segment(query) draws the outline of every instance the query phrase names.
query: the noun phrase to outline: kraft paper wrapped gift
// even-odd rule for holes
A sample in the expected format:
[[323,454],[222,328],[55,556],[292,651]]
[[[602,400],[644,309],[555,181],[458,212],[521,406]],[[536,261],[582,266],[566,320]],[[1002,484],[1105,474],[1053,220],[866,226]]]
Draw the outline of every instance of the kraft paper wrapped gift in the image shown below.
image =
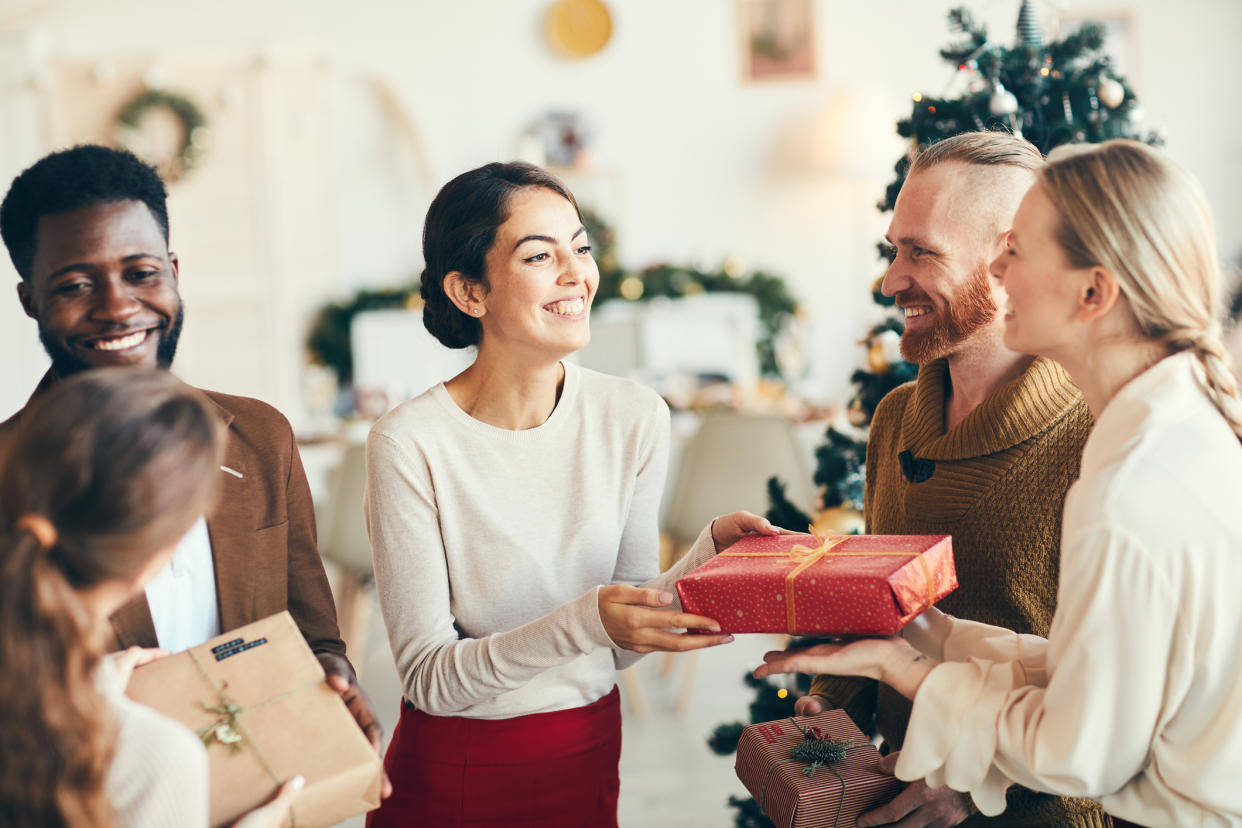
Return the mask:
[[770,536],[747,536],[676,582],[684,611],[716,619],[724,633],[786,633],[798,635],[891,635],[957,587],[950,535],[854,535],[822,537],[791,534]]
[[[739,742],[735,767],[736,774],[777,828],[852,828],[859,815],[890,802],[902,789],[899,780],[878,770],[879,752],[863,735],[843,710],[832,710],[815,716],[784,719],[745,727]],[[809,757],[824,754],[810,742],[828,743],[828,749],[844,755],[836,761],[816,762]],[[840,740],[833,746],[829,740]]]
[[270,800],[283,780],[301,773],[307,781],[285,825],[313,828],[331,825],[379,806],[381,762],[337,693],[325,683],[323,670],[287,611],[223,634],[203,644],[136,669],[127,688],[128,696],[184,724],[205,740],[210,764],[210,825],[229,825],[244,813]]

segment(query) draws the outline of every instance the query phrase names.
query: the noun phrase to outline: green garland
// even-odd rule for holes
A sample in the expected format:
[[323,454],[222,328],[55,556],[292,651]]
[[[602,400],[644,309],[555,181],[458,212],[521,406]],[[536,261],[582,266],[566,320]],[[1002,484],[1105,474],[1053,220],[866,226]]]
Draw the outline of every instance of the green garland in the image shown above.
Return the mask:
[[182,142],[177,154],[160,171],[167,181],[177,181],[198,164],[204,151],[209,134],[205,115],[193,102],[184,96],[167,90],[153,89],[142,92],[127,102],[117,116],[118,142],[125,147],[133,142],[126,140],[126,133],[139,133],[143,116],[151,109],[167,109],[180,121],[182,128]]
[[668,264],[656,264],[636,273],[628,272],[620,266],[615,250],[615,234],[599,215],[589,209],[582,209],[581,213],[599,265],[600,279],[595,301],[597,306],[610,301],[646,301],[656,297],[679,298],[702,293],[726,292],[750,295],[756,300],[762,335],[756,343],[761,371],[766,375],[782,376],[775,355],[775,339],[785,322],[796,312],[797,304],[781,276],[758,270],[744,275],[728,263],[713,271]]
[[353,363],[350,333],[354,316],[364,311],[407,308],[421,308],[422,302],[419,293],[419,284],[386,289],[358,291],[351,300],[328,304],[319,310],[308,334],[307,347],[312,361],[333,368],[342,387],[346,386],[351,382],[353,374]]
[[[675,298],[706,292],[731,292],[752,295],[757,301],[762,334],[757,344],[761,369],[767,374],[780,375],[774,352],[774,340],[784,322],[795,312],[796,304],[781,277],[759,271],[744,275],[737,274],[727,267],[715,272],[667,265],[656,265],[638,274],[629,274],[620,267],[616,255],[614,231],[590,209],[583,209],[582,214],[600,272],[600,280],[594,303],[598,305],[609,301],[646,300],[656,296]],[[350,332],[354,317],[361,312],[380,309],[421,308],[418,283],[395,288],[360,291],[347,301],[331,303],[320,309],[308,335],[307,346],[312,361],[333,368],[342,386],[348,385],[354,376]]]

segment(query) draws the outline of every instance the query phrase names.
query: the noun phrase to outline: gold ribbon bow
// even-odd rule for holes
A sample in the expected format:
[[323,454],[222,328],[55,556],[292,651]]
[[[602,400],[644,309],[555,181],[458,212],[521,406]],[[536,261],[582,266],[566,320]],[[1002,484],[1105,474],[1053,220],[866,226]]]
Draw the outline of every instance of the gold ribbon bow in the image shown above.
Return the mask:
[[800,544],[794,546],[787,552],[723,552],[717,556],[750,557],[782,557],[799,564],[785,576],[785,598],[788,634],[796,634],[796,614],[794,582],[798,575],[825,557],[918,557],[926,581],[929,607],[935,603],[935,586],[932,574],[923,552],[884,552],[868,551],[864,552],[834,551],[835,547],[856,536],[851,535],[820,537],[812,527],[809,533],[817,540],[817,546],[811,547]]

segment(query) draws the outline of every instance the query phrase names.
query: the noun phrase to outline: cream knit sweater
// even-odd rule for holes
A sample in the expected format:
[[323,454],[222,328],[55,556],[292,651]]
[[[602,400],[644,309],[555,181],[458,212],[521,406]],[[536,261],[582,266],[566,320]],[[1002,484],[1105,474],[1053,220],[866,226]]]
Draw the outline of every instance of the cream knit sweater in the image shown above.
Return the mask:
[[[418,709],[431,714],[497,719],[582,706],[600,699],[613,688],[616,668],[632,662],[636,654],[615,652],[598,612],[598,586],[613,583],[644,584],[658,574],[658,512],[668,461],[669,415],[665,403],[648,387],[567,364],[560,398],[550,417],[536,428],[518,431],[497,428],[475,419],[458,407],[442,383],[397,408],[375,424],[367,444],[368,480],[365,507],[380,603],[405,697]],[[706,561],[716,552],[707,529],[677,567],[647,585],[669,589],[681,573]]]

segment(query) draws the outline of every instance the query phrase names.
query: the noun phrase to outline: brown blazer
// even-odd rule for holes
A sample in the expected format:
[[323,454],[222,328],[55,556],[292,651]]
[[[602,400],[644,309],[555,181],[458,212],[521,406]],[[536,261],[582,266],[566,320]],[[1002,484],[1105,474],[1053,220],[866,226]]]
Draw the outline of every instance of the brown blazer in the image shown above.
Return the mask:
[[[334,602],[317,547],[312,499],[290,424],[275,408],[254,399],[204,391],[229,429],[223,466],[240,475],[221,469],[221,492],[219,502],[206,521],[213,554],[221,629],[225,632],[287,608],[314,652],[346,653],[338,630]],[[111,617],[117,647],[157,645],[153,621],[145,594],[139,594]],[[20,419],[24,409],[0,425],[0,456]],[[56,382],[50,371],[37,386],[31,401]]]

